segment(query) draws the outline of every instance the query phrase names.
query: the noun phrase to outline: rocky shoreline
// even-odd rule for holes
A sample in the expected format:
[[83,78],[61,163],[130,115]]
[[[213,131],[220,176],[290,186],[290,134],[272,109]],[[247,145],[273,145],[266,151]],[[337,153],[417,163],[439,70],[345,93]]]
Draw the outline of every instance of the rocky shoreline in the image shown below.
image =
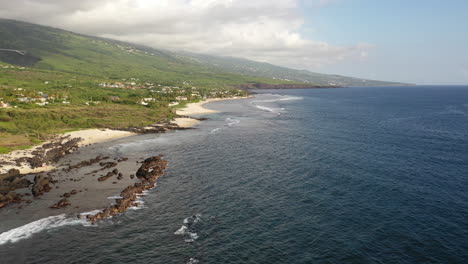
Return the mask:
[[[125,129],[95,129],[70,132],[63,136],[56,136],[48,142],[29,150],[18,151],[12,154],[0,155],[0,217],[3,221],[0,225],[0,233],[34,221],[58,214],[77,215],[92,223],[121,213],[128,209],[139,205],[138,199],[144,191],[154,187],[156,180],[163,175],[167,163],[160,155],[145,159],[111,150],[120,143],[128,142],[128,137],[138,135],[142,136],[153,133],[164,133],[170,131],[192,129],[194,124],[208,118],[197,118],[189,115],[212,113],[217,112],[202,107],[204,103],[229,99],[223,98],[188,104],[186,108],[177,112],[178,116],[175,120],[170,120],[144,127],[133,127]],[[83,212],[92,211],[103,209],[96,213],[83,215]]]
[[[130,207],[140,205],[136,201],[139,194],[142,194],[146,190],[153,188],[155,185],[156,180],[164,174],[164,169],[166,168],[167,162],[161,158],[163,156],[154,156],[143,161],[141,166],[136,173],[136,177],[142,181],[126,187],[120,194],[120,198],[115,199],[115,204],[102,210],[102,211],[96,214],[88,214],[86,217],[88,221],[94,224],[98,221],[111,217],[124,212]],[[78,215],[78,218],[82,218],[82,215]]]
[[[60,188],[58,184],[61,174],[95,165],[100,167],[83,175],[94,177],[99,173],[111,169],[105,174],[97,177],[97,182],[104,182],[115,176],[117,181],[122,180],[124,176],[116,167],[120,162],[127,161],[128,157],[110,161],[108,157],[98,156],[88,160],[81,161],[73,165],[69,164],[59,164],[59,161],[70,154],[79,150],[83,138],[74,138],[69,136],[58,136],[31,151],[29,156],[20,157],[9,162],[1,161],[0,166],[10,165],[19,167],[24,166],[34,169],[52,165],[54,169],[42,172],[21,174],[19,168],[11,168],[7,172],[0,174],[0,210],[13,204],[19,204],[18,209],[22,209],[22,203],[30,204],[52,190]],[[115,204],[107,208],[101,213],[93,217],[89,216],[89,221],[94,223],[98,220],[123,212],[129,207],[135,205],[136,196],[146,190],[153,187],[157,178],[161,176],[166,165],[165,161],[160,156],[150,158],[144,161],[142,167],[128,177],[133,181],[136,173],[138,181],[133,186],[129,186],[122,191],[120,199],[116,199]],[[132,127],[124,130],[137,134],[164,133],[169,131],[191,129],[182,127],[170,122],[166,122],[144,127]],[[61,195],[61,199],[48,207],[52,209],[64,208],[72,205],[68,199],[73,195],[83,191],[74,189]],[[198,120],[206,120],[206,118],[193,118]],[[111,184],[118,184],[114,180]],[[192,118],[187,116],[183,118]]]

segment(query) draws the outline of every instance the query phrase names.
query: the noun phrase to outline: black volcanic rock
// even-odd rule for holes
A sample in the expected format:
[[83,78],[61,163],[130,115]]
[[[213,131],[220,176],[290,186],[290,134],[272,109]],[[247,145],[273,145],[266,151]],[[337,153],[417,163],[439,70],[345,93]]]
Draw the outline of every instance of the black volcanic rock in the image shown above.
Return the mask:
[[34,179],[34,184],[32,190],[32,194],[35,196],[39,196],[43,194],[45,192],[49,192],[51,189],[50,185],[50,180],[49,178],[44,176],[45,175],[36,175]]

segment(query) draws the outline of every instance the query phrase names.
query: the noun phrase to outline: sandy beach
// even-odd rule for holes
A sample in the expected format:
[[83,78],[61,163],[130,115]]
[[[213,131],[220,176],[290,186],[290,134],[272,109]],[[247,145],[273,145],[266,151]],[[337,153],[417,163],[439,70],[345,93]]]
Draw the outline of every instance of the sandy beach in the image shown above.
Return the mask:
[[[233,97],[231,98],[212,98],[208,99],[195,103],[190,103],[185,107],[177,110],[176,113],[182,116],[191,116],[204,114],[208,114],[217,113],[217,111],[206,108],[203,105],[214,102],[228,100],[245,99],[250,97]],[[191,118],[175,118],[175,123],[184,128],[191,127],[196,125],[201,121]]]
[[[125,137],[136,135],[137,134],[131,132],[114,130],[106,129],[86,129],[88,130],[83,130],[66,133],[62,135],[71,139],[82,139],[78,144],[79,148],[80,147],[98,143],[102,143]],[[47,164],[41,167],[33,169],[27,164],[23,163],[22,162],[20,166],[14,161],[22,157],[31,157],[34,155],[32,153],[41,147],[47,144],[51,143],[51,141],[48,141],[41,144],[30,149],[13,151],[8,154],[4,154],[0,155],[0,161],[5,162],[0,168],[0,173],[6,173],[9,169],[15,168],[19,170],[21,174],[26,174],[43,172],[48,171],[55,169],[54,165]]]

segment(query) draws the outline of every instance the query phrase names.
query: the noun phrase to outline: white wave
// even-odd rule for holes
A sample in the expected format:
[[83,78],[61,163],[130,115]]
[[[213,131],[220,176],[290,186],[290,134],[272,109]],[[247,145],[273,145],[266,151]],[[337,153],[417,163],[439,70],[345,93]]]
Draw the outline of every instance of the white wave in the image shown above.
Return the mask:
[[273,113],[280,115],[280,112],[276,109],[264,106],[256,105],[255,106],[259,109]]
[[188,234],[187,238],[184,239],[184,242],[188,243],[192,243],[193,242],[199,238],[198,234],[193,232],[186,232],[187,236]]
[[303,97],[293,96],[289,96],[284,98],[279,99],[279,101],[288,101],[297,100],[301,100],[305,99]]
[[272,108],[267,107],[263,106],[256,105],[256,107],[262,110],[265,110],[270,112],[274,112],[276,111]]
[[68,217],[64,214],[60,214],[62,215],[52,216],[38,220],[22,226],[5,232],[0,234],[0,245],[8,243],[14,243],[24,239],[30,238],[34,234],[39,233],[43,231],[52,229],[64,226],[75,225],[80,225],[91,226],[91,224],[84,219],[72,218]]
[[191,243],[198,239],[198,234],[196,233],[188,232],[187,234],[188,236],[185,240],[184,238],[184,242],[189,243]]
[[132,206],[127,209],[134,210],[139,210],[145,208],[146,208],[144,200],[141,198],[144,197],[144,194],[137,194],[137,200],[136,198],[135,203],[139,203],[138,204],[137,206]]
[[191,239],[195,240],[198,239],[198,234],[196,233],[191,233],[189,234],[191,238]]
[[181,235],[184,236],[184,242],[188,243],[192,243],[193,242],[199,238],[198,234],[195,232],[193,232],[192,227],[197,223],[201,221],[201,218],[202,214],[198,214],[188,217],[183,220],[184,225],[183,225],[173,234],[177,235]]
[[227,118],[226,117],[227,126],[231,127],[235,125],[240,123],[241,121],[237,119]]
[[194,264],[199,263],[199,260],[198,260],[194,258],[190,258],[188,262],[186,263],[189,264]]
[[86,217],[88,215],[95,215],[102,212],[103,211],[98,209],[96,210],[95,210],[87,212],[80,213],[80,214],[82,217]]
[[197,223],[201,221],[201,218],[202,214],[196,214],[195,216],[194,223]]
[[182,225],[181,228],[180,228],[173,234],[178,235],[185,235],[188,231],[188,227],[184,225]]
[[195,214],[195,215],[185,218],[183,222],[185,223],[183,224],[189,224],[189,225],[200,222],[201,220],[202,214]]
[[468,116],[468,113],[463,110],[465,109],[454,106],[448,106],[443,113],[446,114],[452,114]]
[[255,104],[258,103],[272,103],[280,101],[290,101],[297,100],[301,100],[305,99],[303,97],[295,96],[279,96],[278,94],[277,98],[272,99],[260,100],[252,101],[251,103]]
[[222,129],[220,128],[217,128],[213,129],[209,132],[212,134],[216,133],[218,131]]
[[266,103],[275,102],[279,100],[277,99],[269,99],[267,100],[259,100],[251,101],[251,104],[262,103]]
[[116,199],[120,199],[123,197],[119,196],[109,196],[111,197],[107,197],[107,199],[115,200]]
[[271,99],[261,100],[252,101],[251,104],[258,108],[258,109],[281,115],[281,111],[285,111],[285,108],[278,108],[270,107],[263,105],[266,103],[276,103],[282,101],[286,101],[301,100],[305,99],[303,97],[295,96],[290,96],[276,95],[276,98]]

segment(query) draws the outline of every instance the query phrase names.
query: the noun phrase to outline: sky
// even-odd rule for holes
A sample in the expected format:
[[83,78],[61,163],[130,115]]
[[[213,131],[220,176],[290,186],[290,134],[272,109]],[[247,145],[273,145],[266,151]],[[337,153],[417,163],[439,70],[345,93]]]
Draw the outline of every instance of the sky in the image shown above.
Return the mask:
[[468,0],[462,0],[80,0],[0,0],[0,17],[19,20],[61,28],[76,32],[127,41],[159,48],[247,58],[293,68],[323,73],[337,74],[365,78],[421,84],[468,84]]

